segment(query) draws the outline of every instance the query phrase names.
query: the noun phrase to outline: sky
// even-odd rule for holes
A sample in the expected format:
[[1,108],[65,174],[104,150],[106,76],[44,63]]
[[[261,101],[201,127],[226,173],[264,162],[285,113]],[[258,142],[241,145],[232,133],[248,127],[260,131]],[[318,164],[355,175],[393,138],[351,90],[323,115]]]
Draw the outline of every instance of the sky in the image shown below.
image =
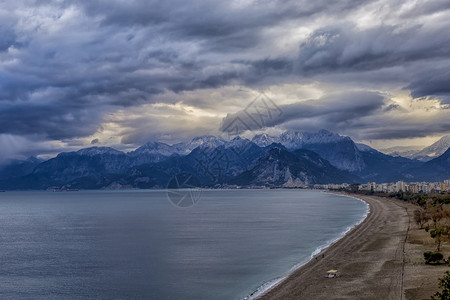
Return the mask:
[[314,131],[325,129],[344,135],[379,149],[396,146],[426,146],[450,132],[450,6],[449,0],[423,1],[367,0],[223,1],[162,1],[106,0],[90,1],[0,0],[0,161],[32,155],[50,156],[63,151],[69,151],[92,146],[111,146],[124,151],[131,150],[148,141],[179,142],[201,135],[219,135],[233,118],[242,115],[263,96],[274,107],[274,117],[248,130],[247,135],[262,132],[275,133],[287,130]]

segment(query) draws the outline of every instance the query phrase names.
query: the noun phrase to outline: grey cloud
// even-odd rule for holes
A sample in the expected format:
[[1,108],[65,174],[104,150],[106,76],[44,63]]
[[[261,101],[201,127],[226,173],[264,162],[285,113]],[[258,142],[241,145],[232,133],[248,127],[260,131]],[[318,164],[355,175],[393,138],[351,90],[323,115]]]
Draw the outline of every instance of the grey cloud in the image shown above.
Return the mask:
[[202,126],[192,126],[188,116],[184,115],[181,113],[177,114],[175,113],[168,117],[166,116],[160,119],[139,118],[132,118],[121,122],[121,125],[125,128],[120,133],[121,139],[121,143],[127,145],[134,145],[139,146],[149,141],[162,141],[171,144],[183,141],[188,141],[196,136],[216,134],[215,130],[217,126],[216,120],[214,119],[205,120]]
[[[360,30],[350,23],[345,23],[322,28],[311,34],[307,40],[300,45],[298,58],[295,63],[295,72],[303,76],[312,76],[316,78],[332,82],[346,84],[350,82],[357,82],[378,89],[404,86],[404,90],[410,90],[413,98],[432,96],[439,97],[443,103],[450,103],[449,98],[450,91],[449,87],[450,75],[448,68],[450,61],[450,38],[446,33],[450,22],[443,20],[439,22],[420,25],[408,26],[401,25],[389,26],[382,25],[366,30]],[[435,12],[439,6],[444,11],[449,7],[448,3],[436,1],[426,4],[416,4],[408,13],[422,14]]]
[[399,110],[401,109],[400,105],[396,104],[391,104],[384,108],[384,111],[387,112],[392,111]]
[[196,36],[211,36],[224,35],[236,32],[244,25],[248,27],[256,27],[281,22],[287,19],[295,19],[301,17],[310,17],[317,14],[325,14],[331,11],[339,15],[371,1],[357,0],[331,1],[284,1],[280,0],[270,1],[264,0],[241,6],[237,3],[227,2],[204,1],[198,0],[189,2],[183,1],[166,1],[154,0],[145,2],[133,1],[124,2],[120,1],[78,1],[85,9],[86,13],[103,17],[103,24],[108,25],[127,25],[132,26],[137,25],[146,26],[154,24],[165,24],[172,29],[180,27],[183,33],[190,32]]
[[298,59],[296,63],[298,72],[312,73],[334,71],[340,72],[374,70],[426,59],[450,58],[450,54],[447,50],[450,46],[450,36],[440,34],[448,28],[448,24],[441,24],[430,29],[415,25],[406,29],[399,26],[382,26],[365,30],[358,30],[354,24],[346,23],[336,26],[330,26],[317,30],[304,42],[300,46]]
[[257,82],[263,78],[270,77],[274,78],[279,77],[283,77],[292,74],[293,66],[293,62],[291,59],[283,58],[266,58],[266,59],[247,62],[242,62],[251,66],[247,80],[247,82]]
[[446,0],[435,0],[431,1],[419,1],[417,2],[411,7],[403,13],[402,14],[403,17],[415,17],[424,15],[428,15],[437,13],[441,13],[445,11],[450,9],[450,2]]
[[[423,69],[418,72],[414,75],[413,79],[406,89],[411,91],[411,95],[416,98],[428,96],[435,96],[450,95],[450,70],[448,67],[444,68],[440,67],[433,68]],[[446,103],[450,103],[449,98],[447,97],[441,97]]]
[[64,151],[71,151],[81,148],[79,147],[74,148],[68,147],[60,148],[48,143],[47,144],[48,140],[43,139],[41,135],[31,135],[26,137],[9,134],[0,134],[0,165],[8,162],[9,160],[14,159],[24,160],[31,156],[43,155],[45,159],[56,156],[59,152]]
[[383,115],[382,112],[378,114],[369,114],[355,118],[343,119],[338,117],[337,121],[330,117],[324,118],[319,116],[310,118],[294,119],[285,123],[280,126],[284,129],[289,129],[311,131],[315,131],[319,129],[325,129],[342,134],[347,135],[357,140],[380,140],[399,139],[425,137],[432,135],[444,135],[450,133],[450,121],[443,117],[437,118],[426,123],[412,119],[406,119],[401,117],[400,113],[397,119],[391,115]]
[[221,128],[222,131],[236,130],[238,134],[248,130],[253,131],[275,126],[282,126],[290,122],[305,123],[309,123],[308,129],[318,130],[332,126],[336,128],[341,125],[346,126],[353,120],[358,119],[371,114],[382,107],[385,102],[384,97],[378,93],[368,92],[346,92],[327,96],[316,100],[311,100],[293,104],[277,106],[276,100],[258,99],[245,109],[234,114],[230,114],[223,120]]
[[355,137],[362,139],[399,139],[410,138],[427,137],[432,133],[436,135],[447,135],[450,131],[450,123],[429,123],[424,125],[418,126],[418,124],[412,123],[399,123],[395,122],[391,123],[386,120],[386,123],[379,127],[375,128],[370,128],[364,129],[357,131],[347,131]]
[[[236,134],[241,134],[247,131],[258,131],[273,127],[305,131],[314,131],[325,129],[347,135],[359,140],[378,139],[395,139],[425,137],[431,134],[440,135],[448,134],[450,130],[450,121],[443,114],[425,123],[408,117],[408,113],[381,94],[368,92],[348,92],[329,96],[322,98],[289,105],[279,106],[282,114],[276,114],[276,110],[272,106],[272,118],[263,110],[258,110],[264,117],[264,121],[256,123],[258,115],[250,115],[244,111],[228,115],[223,121],[221,131],[237,130]],[[397,115],[393,116],[394,110]]]
[[72,110],[66,106],[44,105],[36,105],[24,104],[22,105],[4,105],[0,106],[0,133],[9,133],[17,135],[38,135],[43,137],[57,140],[68,138],[88,136],[92,134],[96,131],[98,123],[103,112],[86,109],[76,109]]
[[14,32],[9,28],[0,25],[0,52],[3,51],[7,50],[8,48],[16,43],[16,36]]

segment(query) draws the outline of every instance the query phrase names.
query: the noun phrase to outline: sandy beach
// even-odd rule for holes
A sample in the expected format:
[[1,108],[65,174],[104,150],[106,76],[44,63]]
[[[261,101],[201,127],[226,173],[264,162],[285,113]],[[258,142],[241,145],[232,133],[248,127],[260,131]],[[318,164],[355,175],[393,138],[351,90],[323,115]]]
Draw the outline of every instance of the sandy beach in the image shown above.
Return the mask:
[[[422,230],[414,223],[413,213],[415,206],[401,201],[371,196],[358,196],[370,205],[370,212],[365,220],[340,240],[326,249],[275,287],[258,299],[429,299],[438,289],[438,280],[449,267],[443,266],[431,266],[423,264],[423,251],[434,248],[433,240]],[[339,278],[325,278],[326,272],[331,269],[339,270]]]

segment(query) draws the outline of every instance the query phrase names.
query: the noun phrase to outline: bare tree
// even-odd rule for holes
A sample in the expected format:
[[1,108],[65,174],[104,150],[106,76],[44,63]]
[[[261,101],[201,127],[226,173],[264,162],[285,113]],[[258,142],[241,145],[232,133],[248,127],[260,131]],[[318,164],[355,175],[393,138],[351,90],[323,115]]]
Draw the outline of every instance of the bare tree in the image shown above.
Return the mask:
[[431,218],[430,214],[426,211],[422,209],[416,209],[414,212],[414,218],[416,222],[420,227],[420,229],[423,229],[423,225],[428,222]]

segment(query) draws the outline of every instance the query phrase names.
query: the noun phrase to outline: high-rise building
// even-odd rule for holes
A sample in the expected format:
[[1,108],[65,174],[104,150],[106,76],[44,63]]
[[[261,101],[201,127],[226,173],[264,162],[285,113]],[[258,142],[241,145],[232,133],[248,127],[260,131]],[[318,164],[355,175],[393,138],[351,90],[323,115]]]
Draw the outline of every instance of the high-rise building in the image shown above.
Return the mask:
[[396,184],[396,192],[398,192],[402,191],[404,192],[408,190],[406,190],[406,186],[405,182],[401,181],[398,181]]

